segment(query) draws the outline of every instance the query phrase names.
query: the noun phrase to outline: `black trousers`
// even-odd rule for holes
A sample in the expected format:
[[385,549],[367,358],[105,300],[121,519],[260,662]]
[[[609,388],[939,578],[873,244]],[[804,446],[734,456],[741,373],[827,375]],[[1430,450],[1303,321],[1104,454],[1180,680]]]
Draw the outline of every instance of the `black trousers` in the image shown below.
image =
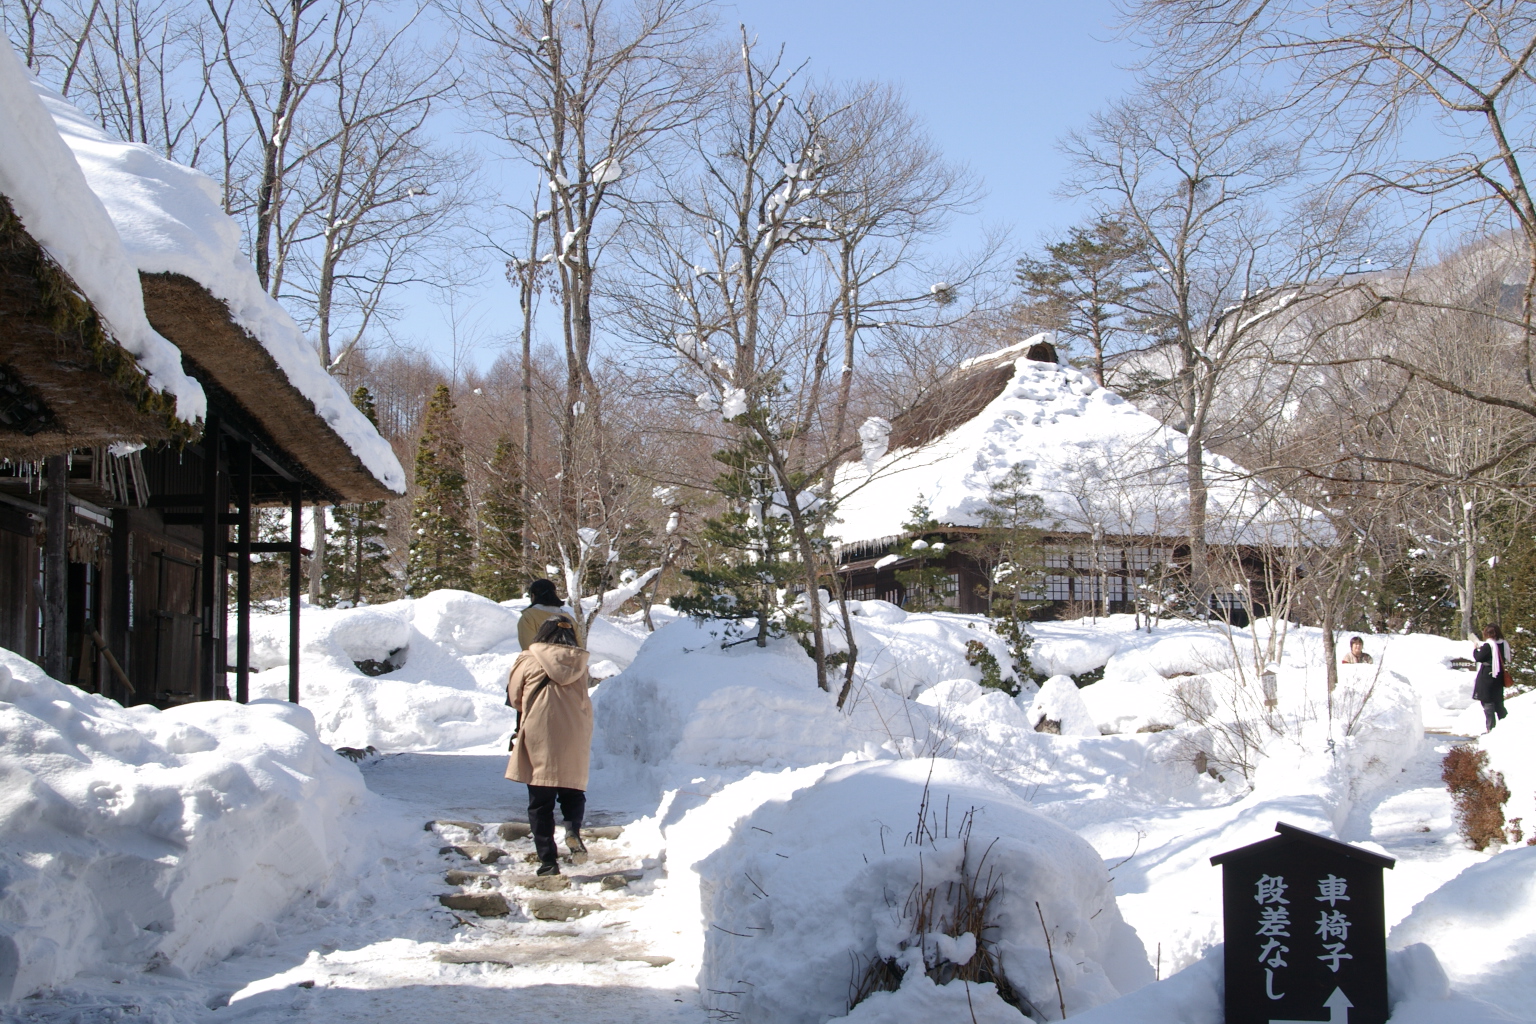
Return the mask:
[[563,820],[569,827],[579,829],[583,821],[585,805],[585,794],[582,790],[560,787],[537,786],[529,784],[529,819],[533,837],[552,837],[554,833],[554,806],[558,802]]
[[1499,699],[1495,701],[1481,701],[1485,714],[1485,726],[1488,731],[1495,727],[1497,720],[1508,716],[1503,700]]

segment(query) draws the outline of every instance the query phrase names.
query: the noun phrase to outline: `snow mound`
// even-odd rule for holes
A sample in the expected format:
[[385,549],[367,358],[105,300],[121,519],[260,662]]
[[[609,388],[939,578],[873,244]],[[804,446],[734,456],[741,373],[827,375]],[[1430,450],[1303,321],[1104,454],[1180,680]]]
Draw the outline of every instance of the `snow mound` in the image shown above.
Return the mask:
[[458,590],[438,590],[417,599],[412,608],[414,624],[419,631],[434,642],[466,655],[483,654],[492,647],[517,637],[518,613],[477,594]]
[[[1066,736],[1099,736],[1100,730],[1074,681],[1068,675],[1056,675],[1046,680],[1030,705],[1027,715],[1030,726],[1038,731],[1054,732]],[[1055,723],[1053,728],[1045,723]]]
[[911,1024],[916,1021],[960,1021],[973,1020],[978,1024],[1019,1024],[1023,1019],[1018,1010],[1001,999],[994,984],[988,983],[969,985],[961,980],[939,986],[923,972],[908,971],[896,992],[874,992],[841,1020],[847,1024]]
[[[1536,757],[1531,756],[1536,747],[1536,690],[1507,700],[1508,717],[1501,721],[1493,731],[1479,737],[1478,746],[1489,753],[1490,768],[1503,774],[1512,796],[1506,807],[1506,817],[1521,817],[1529,833],[1536,824]],[[1483,723],[1481,705],[1473,704],[1476,719],[1473,734],[1481,732]]]
[[127,708],[47,678],[37,667],[8,651],[0,650],[0,775],[5,778],[0,825],[0,1001],[10,1001],[65,981],[84,969],[110,963],[145,968],[163,966],[188,972],[224,956],[261,933],[297,896],[326,887],[345,846],[344,830],[366,793],[358,770],[320,742],[308,710],[283,703],[205,702],[161,712],[147,706]]
[[1389,945],[1397,949],[1421,942],[1434,950],[1453,989],[1495,1004],[1510,1012],[1527,1012],[1536,1002],[1536,846],[1510,849],[1468,868],[1423,899],[1389,934]]
[[[751,1021],[815,1024],[847,1011],[851,958],[900,958],[912,927],[904,909],[914,888],[944,887],[965,872],[999,882],[994,908],[996,948],[1010,983],[1037,1005],[1054,1005],[1056,989],[1040,916],[1050,930],[1065,1000],[1078,1010],[1104,1003],[1151,980],[1151,968],[1139,939],[1121,919],[1102,860],[1082,838],[1028,809],[1024,798],[990,770],[972,763],[936,759],[862,762],[751,778],[721,791],[667,832],[670,864],[693,865],[703,919],[711,924],[704,942],[700,987],[718,993],[715,1008]],[[914,979],[896,1005],[964,1002],[963,987],[930,992]],[[884,1020],[893,1000],[878,1001],[855,1020]],[[971,823],[968,841],[959,834],[966,816]],[[942,944],[928,938],[930,960]],[[928,813],[922,833],[917,818],[925,805]],[[995,1021],[998,1008],[980,996]]]
[[[839,499],[837,537],[846,543],[900,535],[915,494],[923,494],[939,523],[976,526],[990,485],[1020,463],[1030,469],[1032,490],[1045,500],[1049,518],[1087,533],[1092,524],[1120,536],[1177,536],[1187,503],[1184,436],[1070,367],[1039,363],[1005,350],[985,360],[1004,368],[1011,362],[1014,374],[999,395],[973,418],[923,447],[893,450],[869,464],[857,459],[838,468],[835,490]],[[1212,454],[1207,460],[1213,541],[1293,543],[1291,523],[1298,521],[1297,510],[1265,491],[1232,461]]]
[[[109,215],[133,269],[147,273],[176,273],[195,280],[228,306],[231,317],[267,350],[293,386],[313,404],[318,415],[331,427],[375,478],[396,493],[405,493],[405,474],[390,445],[354,405],[341,383],[330,375],[290,314],[262,288],[254,270],[240,248],[240,226],[223,211],[218,185],[199,171],[171,162],[144,145],[115,140],[64,98],[35,82],[34,87],[94,193]],[[131,294],[141,295],[135,273]]]
[[[443,589],[421,597],[350,609],[302,608],[300,700],[314,714],[319,734],[329,745],[385,750],[452,750],[505,744],[513,723],[513,712],[505,706],[505,681],[520,650],[516,636],[518,617],[526,602],[500,604],[470,592]],[[252,616],[253,677],[252,694],[286,700],[288,689],[288,618],[282,614]],[[598,617],[588,632],[595,678],[619,674],[636,655],[643,635],[627,624]]]
[[137,360],[153,387],[176,398],[176,416],[189,423],[204,417],[207,400],[200,385],[183,371],[180,350],[156,332],[146,320],[137,269],[101,199],[94,192],[37,94],[43,90],[34,83],[8,43],[0,38],[0,140],[0,193],[8,198],[26,230],[70,276],[106,322],[113,338]]
[[595,746],[602,752],[653,766],[673,761],[705,765],[795,766],[840,760],[845,753],[858,746],[845,721],[835,714],[833,696],[816,688],[808,656],[791,640],[775,640],[764,650],[749,643],[724,649],[710,624],[683,619],[652,633],[626,672],[604,682],[594,694]]

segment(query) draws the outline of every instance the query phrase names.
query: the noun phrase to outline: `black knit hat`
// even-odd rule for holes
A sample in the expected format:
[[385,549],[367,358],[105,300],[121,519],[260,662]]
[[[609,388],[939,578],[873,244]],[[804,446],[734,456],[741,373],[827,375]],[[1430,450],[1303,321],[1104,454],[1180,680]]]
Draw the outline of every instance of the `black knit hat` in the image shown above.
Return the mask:
[[549,579],[537,579],[530,583],[527,592],[533,604],[560,607],[563,603],[558,595],[554,584]]

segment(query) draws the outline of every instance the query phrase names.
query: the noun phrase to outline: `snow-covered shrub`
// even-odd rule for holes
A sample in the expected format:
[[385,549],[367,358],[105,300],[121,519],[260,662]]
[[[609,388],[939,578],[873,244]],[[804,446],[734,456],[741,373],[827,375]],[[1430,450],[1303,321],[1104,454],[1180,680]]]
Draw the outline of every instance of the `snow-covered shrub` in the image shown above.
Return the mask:
[[0,1000],[15,1000],[98,964],[115,963],[142,968],[163,965],[189,971],[224,956],[257,935],[297,896],[326,887],[344,847],[344,828],[366,792],[357,769],[318,740],[312,716],[302,708],[279,702],[204,702],[160,712],[146,705],[129,708],[54,681],[21,657],[0,649],[0,775],[5,779],[0,826]]
[[[910,957],[909,948],[961,960],[963,939],[946,951],[935,935],[915,943],[908,896],[963,879],[968,870],[990,871],[999,885],[991,910],[996,932],[986,937],[1013,989],[1036,1005],[1056,1008],[1058,978],[1069,1013],[1081,1012],[1151,981],[1151,966],[1137,936],[1121,919],[1102,860],[1081,837],[1029,810],[1023,797],[992,772],[974,763],[937,760],[859,762],[745,780],[722,790],[668,831],[669,864],[693,867],[702,917],[709,925],[702,960],[701,989],[732,994],[717,997],[716,1008],[748,1022],[815,1024],[848,1011],[853,961]],[[957,834],[967,813],[971,824],[968,842]],[[927,807],[926,825],[918,826],[920,809]]]

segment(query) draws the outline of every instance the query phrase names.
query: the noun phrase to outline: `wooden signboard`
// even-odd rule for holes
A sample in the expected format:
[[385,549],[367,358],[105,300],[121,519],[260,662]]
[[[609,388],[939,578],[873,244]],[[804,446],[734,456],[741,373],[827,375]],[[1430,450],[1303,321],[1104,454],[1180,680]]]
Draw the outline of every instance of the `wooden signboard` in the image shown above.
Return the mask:
[[1395,860],[1279,822],[1275,837],[1210,858],[1223,869],[1226,1024],[1384,1024],[1389,1019],[1382,870],[1393,867]]

